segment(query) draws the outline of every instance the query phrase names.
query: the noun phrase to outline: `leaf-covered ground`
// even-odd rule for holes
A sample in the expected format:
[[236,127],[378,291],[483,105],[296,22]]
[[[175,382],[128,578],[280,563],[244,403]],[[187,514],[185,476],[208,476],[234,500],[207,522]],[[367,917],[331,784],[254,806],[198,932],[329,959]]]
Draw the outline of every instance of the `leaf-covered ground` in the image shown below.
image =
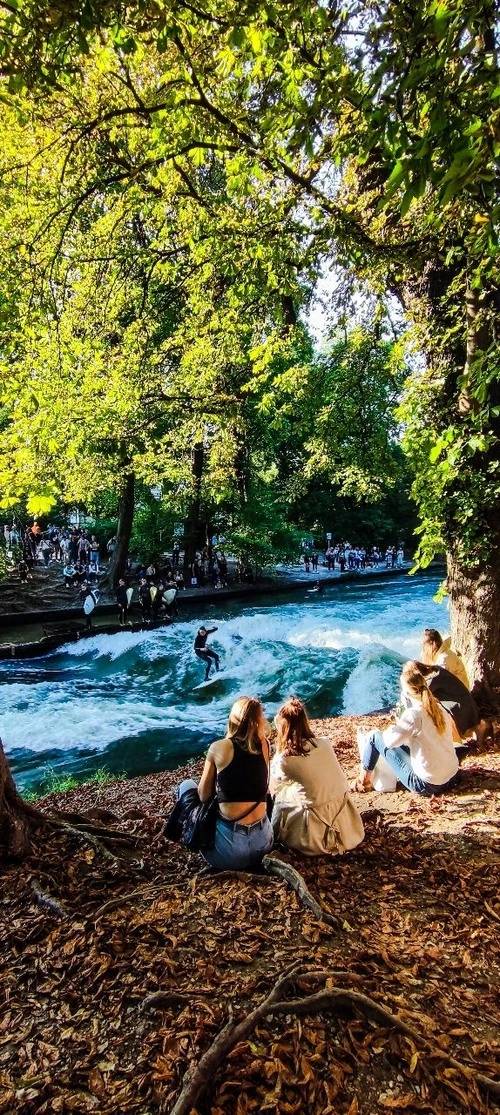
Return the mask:
[[[329,913],[339,914],[345,926],[340,932],[314,919],[287,884],[271,876],[202,876],[202,859],[160,838],[162,820],[180,772],[150,776],[105,787],[83,787],[43,805],[79,811],[93,809],[98,823],[112,823],[143,838],[138,853],[123,847],[117,862],[77,837],[59,834],[40,836],[29,860],[3,874],[0,938],[3,1000],[0,1027],[0,1113],[34,1115],[70,1112],[149,1115],[172,1111],[185,1071],[197,1062],[232,1014],[235,1024],[266,996],[281,972],[298,963],[295,994],[336,987],[360,990],[412,1026],[427,1042],[414,1039],[350,1004],[326,1013],[269,1015],[225,1057],[193,1111],[223,1115],[269,1112],[353,1115],[399,1110],[437,1114],[500,1111],[500,1097],[489,1094],[470,1074],[450,1066],[450,1055],[480,1074],[500,1080],[498,1010],[500,908],[498,882],[500,751],[498,740],[464,761],[456,792],[439,799],[419,799],[407,793],[358,795],[357,801],[365,816],[366,838],[360,848],[342,858],[311,860],[276,850],[302,873],[312,893]],[[348,773],[356,773],[355,718],[323,722]],[[61,904],[65,917],[36,901],[32,883]],[[321,976],[300,987],[300,973],[319,970]],[[160,1004],[146,1001],[160,990],[166,996]]]

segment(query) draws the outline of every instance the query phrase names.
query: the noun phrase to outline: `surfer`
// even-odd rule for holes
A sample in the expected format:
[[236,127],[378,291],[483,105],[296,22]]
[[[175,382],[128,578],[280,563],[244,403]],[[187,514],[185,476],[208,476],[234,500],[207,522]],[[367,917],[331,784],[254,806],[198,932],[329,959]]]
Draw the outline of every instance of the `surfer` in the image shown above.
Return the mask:
[[206,647],[206,642],[209,635],[215,632],[219,628],[215,627],[208,629],[202,626],[199,629],[194,641],[194,651],[197,657],[204,661],[206,665],[205,681],[209,680],[211,668],[211,660],[213,659],[215,663],[215,670],[219,671],[219,657],[216,652]]
[[85,630],[90,630],[92,627],[92,613],[99,599],[99,593],[97,589],[92,589],[89,583],[86,582],[82,585],[81,592],[83,599],[83,610],[85,618]]
[[116,598],[118,606],[120,626],[124,626],[127,622],[128,609],[129,603],[126,583],[124,578],[120,578],[116,591]]

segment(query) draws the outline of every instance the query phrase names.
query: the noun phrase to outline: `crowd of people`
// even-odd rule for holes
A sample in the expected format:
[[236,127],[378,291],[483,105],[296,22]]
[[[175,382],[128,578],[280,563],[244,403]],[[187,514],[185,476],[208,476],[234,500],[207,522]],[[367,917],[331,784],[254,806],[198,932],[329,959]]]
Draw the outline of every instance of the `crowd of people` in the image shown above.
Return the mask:
[[312,572],[317,573],[320,562],[330,572],[338,570],[342,573],[346,571],[356,571],[383,566],[388,569],[397,568],[402,568],[405,560],[404,548],[402,544],[389,546],[385,550],[375,547],[353,546],[348,542],[343,542],[334,546],[330,543],[326,548],[323,559],[312,543],[304,544],[301,559],[306,573]]
[[[172,839],[180,839],[190,811],[214,799],[218,806],[212,845],[201,849],[204,859],[215,870],[243,870],[256,868],[275,842],[306,855],[341,855],[356,847],[364,838],[363,822],[351,792],[366,793],[373,789],[373,774],[382,756],[402,788],[431,797],[453,789],[459,766],[460,749],[472,742],[481,743],[492,730],[491,724],[481,719],[470,690],[464,663],[435,629],[425,629],[422,647],[422,661],[409,661],[402,667],[400,702],[391,725],[383,731],[376,728],[367,731],[362,741],[360,774],[351,788],[328,739],[314,733],[304,704],[295,696],[286,701],[275,717],[274,754],[271,749],[271,729],[259,699],[245,696],[238,698],[230,712],[226,735],[209,746],[199,784],[192,779],[183,780],[178,789],[178,801],[165,829]],[[201,627],[201,655],[211,630]]]

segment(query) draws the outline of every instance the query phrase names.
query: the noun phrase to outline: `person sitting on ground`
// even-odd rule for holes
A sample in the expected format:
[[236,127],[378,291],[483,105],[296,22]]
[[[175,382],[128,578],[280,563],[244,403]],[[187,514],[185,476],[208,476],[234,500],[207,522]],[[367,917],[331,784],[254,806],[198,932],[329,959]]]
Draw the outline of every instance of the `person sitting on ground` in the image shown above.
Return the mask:
[[426,680],[428,687],[433,695],[450,714],[453,720],[455,742],[472,739],[480,745],[491,732],[492,728],[491,722],[481,718],[475,701],[469,690],[457,676],[449,670],[435,664],[429,665],[418,661],[416,665]]
[[277,730],[276,753],[271,763],[270,786],[271,793],[275,793],[275,802],[271,820],[276,840],[306,855],[338,855],[356,847],[364,838],[363,823],[350,794],[347,779],[328,739],[315,735],[309,722],[306,709],[299,699],[292,697],[281,708],[275,718]]
[[74,565],[69,561],[63,568],[63,574],[65,582],[65,587],[68,589],[77,582],[77,578],[76,573]]
[[456,675],[465,686],[470,690],[470,684],[463,660],[451,648],[449,639],[444,640],[438,631],[434,629],[424,629],[422,648],[422,660],[427,665],[438,665]]
[[[216,791],[219,804],[219,815],[217,819],[214,849],[202,851],[203,858],[216,870],[250,870],[259,866],[263,857],[273,846],[273,830],[267,815],[266,806],[268,783],[269,748],[266,736],[266,723],[261,704],[257,699],[244,696],[237,699],[230,712],[226,737],[212,743],[208,750],[198,790],[200,801],[207,802]],[[197,787],[193,779],[185,779],[178,789],[179,798],[187,791]]]
[[403,702],[407,706],[395,723],[382,732],[377,728],[367,733],[362,758],[360,775],[354,787],[359,793],[373,790],[371,774],[375,767],[379,755],[383,755],[387,763],[396,774],[399,781],[404,787],[416,793],[428,795],[442,793],[452,786],[459,766],[453,740],[452,718],[432,694],[415,661],[409,661],[404,665],[401,676],[401,690]]

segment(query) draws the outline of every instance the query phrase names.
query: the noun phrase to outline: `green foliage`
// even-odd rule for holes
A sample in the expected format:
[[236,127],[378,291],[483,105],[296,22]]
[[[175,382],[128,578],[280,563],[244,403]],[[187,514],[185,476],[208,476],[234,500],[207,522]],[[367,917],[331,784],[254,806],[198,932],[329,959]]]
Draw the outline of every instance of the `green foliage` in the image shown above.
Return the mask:
[[[498,302],[498,81],[493,4],[422,1],[369,5],[360,20],[356,6],[340,10],[302,0],[251,3],[178,7],[77,0],[53,10],[42,0],[2,8],[4,95],[3,230],[12,265],[2,281],[7,426],[0,480],[6,503],[26,496],[45,510],[59,494],[75,500],[118,488],[124,469],[132,469],[144,485],[167,481],[178,502],[187,505],[194,492],[189,463],[193,445],[203,443],[206,463],[202,493],[206,514],[245,504],[244,486],[275,458],[278,499],[288,503],[300,471],[327,476],[334,490],[365,501],[384,498],[379,471],[396,485],[401,477],[387,400],[387,361],[378,353],[373,378],[360,376],[361,350],[334,354],[339,378],[292,351],[298,332],[289,309],[304,304],[321,259],[333,253],[376,291],[396,293],[413,323],[415,342],[427,358],[424,375],[416,361],[401,412],[423,523],[422,559],[443,543],[469,563],[491,559],[500,482],[498,370],[496,354]],[[356,422],[366,422],[369,436],[361,467]],[[45,95],[42,109],[29,91],[42,87]],[[317,416],[314,430],[304,439],[312,408]],[[301,413],[292,415],[293,389]],[[369,425],[382,406],[383,422]]]
[[113,781],[123,781],[127,777],[125,773],[113,773],[103,766],[97,768],[88,777],[81,779],[70,773],[58,772],[52,767],[47,767],[46,773],[34,789],[21,791],[23,798],[29,802],[34,803],[52,794],[62,794],[82,786],[95,784],[99,787],[104,787]]

